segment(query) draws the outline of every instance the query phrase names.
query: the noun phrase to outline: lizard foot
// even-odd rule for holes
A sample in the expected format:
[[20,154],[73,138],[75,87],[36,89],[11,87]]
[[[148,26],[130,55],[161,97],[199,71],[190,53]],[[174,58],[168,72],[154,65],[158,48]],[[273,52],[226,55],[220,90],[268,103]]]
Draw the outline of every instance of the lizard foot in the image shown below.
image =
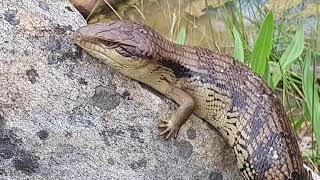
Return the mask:
[[168,120],[161,120],[163,123],[157,126],[160,128],[164,128],[166,129],[162,131],[159,135],[161,136],[167,134],[165,138],[166,140],[170,138],[170,136],[174,135],[172,136],[175,138],[176,138],[178,134],[180,127],[180,126],[172,122],[175,122],[171,120],[167,121]]

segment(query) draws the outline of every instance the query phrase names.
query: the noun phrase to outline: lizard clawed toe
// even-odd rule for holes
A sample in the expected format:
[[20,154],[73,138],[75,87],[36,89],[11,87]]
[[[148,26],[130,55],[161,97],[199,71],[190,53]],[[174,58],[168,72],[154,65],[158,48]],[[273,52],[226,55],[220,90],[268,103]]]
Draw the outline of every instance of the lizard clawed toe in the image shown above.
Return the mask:
[[176,138],[178,134],[180,127],[174,125],[171,121],[163,120],[161,121],[165,123],[158,125],[159,128],[164,128],[166,129],[162,131],[159,135],[161,136],[167,134],[165,138],[166,140],[170,138],[173,135],[174,138]]

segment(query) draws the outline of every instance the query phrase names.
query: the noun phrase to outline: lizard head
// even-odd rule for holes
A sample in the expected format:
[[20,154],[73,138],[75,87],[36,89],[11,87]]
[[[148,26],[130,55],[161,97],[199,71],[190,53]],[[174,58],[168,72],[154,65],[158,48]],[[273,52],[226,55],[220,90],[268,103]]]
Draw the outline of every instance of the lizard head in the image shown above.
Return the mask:
[[153,53],[152,50],[152,44],[150,38],[147,36],[151,36],[155,33],[149,27],[128,21],[108,21],[108,22],[93,24],[82,27],[78,29],[75,33],[74,38],[76,43],[90,54],[95,57],[102,60],[107,64],[119,70],[125,70],[142,67],[146,65],[151,62]]

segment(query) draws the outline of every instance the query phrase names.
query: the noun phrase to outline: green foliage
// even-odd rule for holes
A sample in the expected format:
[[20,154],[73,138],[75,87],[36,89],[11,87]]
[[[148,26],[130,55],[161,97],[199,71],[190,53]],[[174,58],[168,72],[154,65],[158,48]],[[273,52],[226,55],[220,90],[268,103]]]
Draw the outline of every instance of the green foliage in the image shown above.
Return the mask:
[[151,26],[153,29],[157,29],[158,27],[158,21],[157,20],[153,20]]
[[185,26],[182,26],[180,29],[178,36],[176,40],[176,43],[181,45],[185,45],[186,41],[187,34],[187,30],[186,30]]
[[244,62],[244,52],[242,43],[241,38],[239,33],[235,27],[234,25],[232,31],[233,32],[234,40],[235,44],[234,57],[240,61],[240,62]]
[[304,29],[302,24],[298,29],[292,41],[282,55],[279,61],[279,63],[275,71],[272,76],[272,87],[275,88],[281,79],[282,75],[285,79],[286,72],[289,68],[292,63],[294,63],[297,58],[302,54],[304,47]]
[[[316,136],[316,138],[319,144],[320,144],[320,106],[319,95],[317,89],[315,81],[314,83],[315,77],[315,73],[310,70],[311,64],[311,53],[309,49],[308,51],[304,62],[303,69],[303,81],[302,79],[303,85],[303,91],[305,95],[305,99],[309,116],[310,116],[313,123],[313,129]],[[315,64],[312,65],[315,66]]]
[[266,79],[268,77],[268,73],[269,59],[270,54],[271,54],[273,38],[273,31],[274,27],[273,20],[273,16],[272,12],[268,12],[270,13],[268,14],[263,22],[259,32],[258,37],[255,43],[251,56],[251,67],[257,74]]

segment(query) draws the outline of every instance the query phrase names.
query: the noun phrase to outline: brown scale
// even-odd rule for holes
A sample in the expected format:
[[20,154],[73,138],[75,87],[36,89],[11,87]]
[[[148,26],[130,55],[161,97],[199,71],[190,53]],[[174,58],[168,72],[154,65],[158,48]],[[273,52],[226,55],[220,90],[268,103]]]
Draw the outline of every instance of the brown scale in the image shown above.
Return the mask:
[[295,135],[281,103],[264,81],[260,78],[245,65],[226,55],[215,53],[210,50],[198,47],[177,45],[167,40],[147,26],[138,24],[128,21],[112,21],[80,28],[75,35],[75,41],[88,52],[116,69],[123,74],[148,85],[173,100],[180,105],[170,120],[163,120],[163,124],[158,126],[165,129],[160,135],[172,136],[176,137],[180,128],[189,117],[193,113],[217,128],[233,149],[240,169],[245,179],[308,179],[306,172],[303,168],[301,155]]

